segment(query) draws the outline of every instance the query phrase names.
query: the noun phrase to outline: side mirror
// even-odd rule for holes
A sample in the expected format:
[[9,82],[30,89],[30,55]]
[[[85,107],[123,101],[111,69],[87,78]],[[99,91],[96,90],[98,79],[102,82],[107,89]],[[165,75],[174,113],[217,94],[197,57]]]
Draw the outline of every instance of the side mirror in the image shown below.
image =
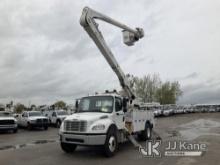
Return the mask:
[[123,98],[122,103],[123,108],[123,112],[127,112],[127,101],[129,101],[125,98]]

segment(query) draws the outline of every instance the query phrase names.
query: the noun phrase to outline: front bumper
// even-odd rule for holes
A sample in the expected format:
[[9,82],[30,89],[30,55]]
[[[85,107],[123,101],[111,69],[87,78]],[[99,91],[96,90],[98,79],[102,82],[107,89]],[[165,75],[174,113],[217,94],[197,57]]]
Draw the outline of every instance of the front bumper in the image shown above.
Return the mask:
[[0,130],[12,130],[17,129],[18,125],[17,127],[17,124],[12,124],[8,125],[0,125]]
[[29,124],[33,127],[47,127],[48,125],[48,123],[31,123]]
[[80,145],[104,145],[106,137],[106,134],[83,134],[71,133],[67,132],[69,133],[62,132],[64,133],[60,133],[60,141],[64,143],[68,143]]

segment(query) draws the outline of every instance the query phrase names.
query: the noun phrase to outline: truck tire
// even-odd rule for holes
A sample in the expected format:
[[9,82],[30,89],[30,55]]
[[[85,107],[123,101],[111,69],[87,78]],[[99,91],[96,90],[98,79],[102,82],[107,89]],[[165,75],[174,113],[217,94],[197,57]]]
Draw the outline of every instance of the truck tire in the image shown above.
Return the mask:
[[14,130],[13,128],[13,133],[17,133],[17,128],[15,128]]
[[60,128],[61,122],[62,121],[58,120],[56,122],[56,128]]
[[67,153],[71,153],[74,152],[77,147],[77,145],[76,144],[72,144],[60,142],[61,147],[63,151]]
[[48,130],[48,126],[46,126],[48,125],[44,126],[44,130]]
[[114,156],[114,155],[118,148],[118,144],[117,137],[116,129],[113,127],[111,128],[110,128],[107,134],[104,146],[104,152],[106,157],[110,157]]
[[30,130],[32,129],[32,127],[30,123],[27,123],[27,129]]
[[148,123],[145,124],[145,129],[143,132],[142,130],[140,134],[138,134],[138,138],[143,141],[144,141],[148,140],[152,138],[152,128],[150,124]]

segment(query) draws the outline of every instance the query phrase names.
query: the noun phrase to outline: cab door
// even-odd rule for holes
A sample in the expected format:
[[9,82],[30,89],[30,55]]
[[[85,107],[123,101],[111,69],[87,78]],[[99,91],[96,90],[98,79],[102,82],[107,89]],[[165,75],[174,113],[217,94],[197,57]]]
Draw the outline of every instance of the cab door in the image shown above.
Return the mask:
[[123,129],[125,125],[125,118],[124,114],[125,115],[123,111],[122,100],[121,98],[117,97],[115,97],[115,107],[114,120],[118,128],[119,129]]
[[20,121],[20,125],[25,126],[26,128],[27,124],[28,116],[27,112],[24,112],[21,116]]
[[52,116],[51,119],[52,124],[55,124],[57,119],[57,115],[55,111],[54,111],[51,116]]

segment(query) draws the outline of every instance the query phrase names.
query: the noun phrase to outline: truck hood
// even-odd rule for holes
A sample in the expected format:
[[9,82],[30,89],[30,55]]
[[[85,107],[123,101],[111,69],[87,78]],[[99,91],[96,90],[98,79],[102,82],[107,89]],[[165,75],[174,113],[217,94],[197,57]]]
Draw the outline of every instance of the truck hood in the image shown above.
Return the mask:
[[17,120],[13,117],[0,117],[0,120]]
[[28,117],[29,120],[44,119],[49,119],[47,117],[41,116],[31,116],[33,117]]
[[61,118],[65,118],[69,115],[59,115],[56,117]]
[[98,120],[104,118],[108,118],[110,114],[104,113],[100,113],[92,112],[88,113],[84,112],[86,113],[76,113],[69,116],[64,119],[67,120],[80,120],[93,121]]

